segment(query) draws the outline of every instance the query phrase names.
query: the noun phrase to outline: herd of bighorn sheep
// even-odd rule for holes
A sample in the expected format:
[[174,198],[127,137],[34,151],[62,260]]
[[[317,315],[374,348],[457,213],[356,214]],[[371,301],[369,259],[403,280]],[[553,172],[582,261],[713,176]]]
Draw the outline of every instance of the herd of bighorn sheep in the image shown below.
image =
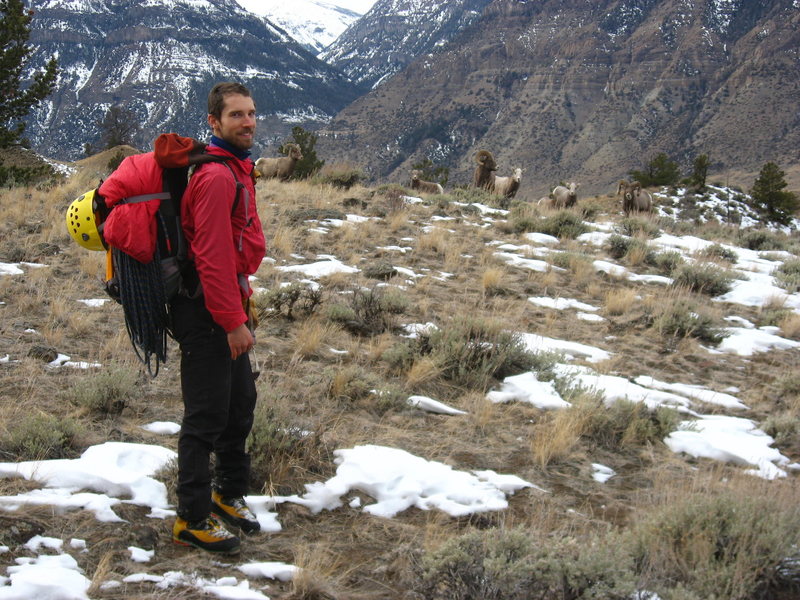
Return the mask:
[[[473,173],[472,187],[484,190],[509,200],[515,197],[520,186],[523,169],[518,167],[508,176],[496,176],[497,164],[491,152],[487,150],[479,150],[474,157],[476,165]],[[287,181],[293,173],[297,162],[303,158],[300,146],[290,142],[284,146],[285,156],[277,158],[260,158],[255,162],[254,175],[258,178],[267,179],[276,178],[282,181]],[[634,211],[641,212],[650,212],[653,207],[653,198],[651,193],[643,189],[640,182],[620,180],[617,187],[616,196],[622,195],[623,203],[623,211],[627,215]],[[573,207],[577,204],[577,189],[581,184],[574,182],[570,182],[556,186],[549,195],[538,199],[537,206],[547,209],[561,209]],[[415,168],[411,173],[411,189],[426,194],[444,194],[442,184],[421,179],[422,172]]]

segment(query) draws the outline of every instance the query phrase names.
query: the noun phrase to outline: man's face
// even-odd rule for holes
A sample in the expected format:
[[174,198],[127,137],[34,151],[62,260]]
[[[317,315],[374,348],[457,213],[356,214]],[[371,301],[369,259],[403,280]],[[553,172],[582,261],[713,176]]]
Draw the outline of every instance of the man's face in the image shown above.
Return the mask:
[[208,115],[208,122],[214,134],[237,148],[244,150],[250,149],[254,142],[254,135],[256,124],[256,116],[254,103],[252,98],[238,94],[229,94],[224,97],[224,106],[219,119],[212,115]]

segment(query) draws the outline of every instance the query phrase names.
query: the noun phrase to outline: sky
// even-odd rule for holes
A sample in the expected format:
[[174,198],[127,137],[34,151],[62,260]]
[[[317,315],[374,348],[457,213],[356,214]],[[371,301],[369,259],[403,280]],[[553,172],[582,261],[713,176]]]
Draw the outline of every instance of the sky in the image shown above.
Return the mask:
[[[328,480],[308,482],[302,495],[246,497],[266,533],[281,530],[281,508],[290,503],[305,506],[314,515],[346,506],[389,520],[411,510],[436,510],[455,517],[488,511],[504,511],[520,489],[536,494],[550,494],[545,485],[523,479],[514,473],[478,469],[465,471],[409,453],[402,448],[366,445],[334,450],[336,474]],[[600,341],[594,346],[518,330],[519,337],[531,351],[559,352],[556,375],[601,393],[607,406],[621,399],[677,409],[684,419],[678,428],[663,440],[673,452],[738,465],[745,473],[768,480],[783,479],[800,468],[773,446],[774,440],[748,415],[750,408],[741,401],[737,388],[711,389],[703,385],[661,381],[643,372],[632,380],[598,372],[591,366],[614,356]],[[64,511],[88,510],[104,523],[122,521],[115,509],[125,502],[150,508],[149,519],[174,519],[165,486],[153,475],[175,457],[175,452],[163,445],[108,442],[88,448],[80,458],[0,464],[0,477],[25,477],[41,486],[16,496],[0,497],[0,510],[15,511],[29,505],[48,505]],[[736,306],[763,306],[779,300],[800,313],[800,297],[776,286],[772,273],[787,253],[761,252],[725,245],[737,255],[734,269],[742,276],[724,296],[714,298],[728,313],[724,339],[718,346],[704,349],[711,354],[728,352],[743,356],[798,347],[799,342],[782,337],[776,327],[758,327],[736,314]],[[85,540],[34,535],[25,545],[27,556],[10,561],[2,559],[11,549],[0,546],[0,600],[85,600],[90,582],[77,561],[88,546]],[[120,580],[105,581],[105,590],[135,581],[159,589],[197,588],[222,599],[268,599],[266,587],[270,580],[289,581],[297,572],[296,565],[257,561],[233,566],[228,576],[210,582],[190,572],[149,573],[148,566],[154,552],[131,546],[128,551],[141,570]],[[569,407],[550,381],[540,381],[534,371],[507,377],[499,386],[485,394],[487,403],[525,402],[549,411]],[[558,240],[542,234],[526,234],[525,243],[516,245],[498,240],[489,243],[498,258],[515,268],[542,271],[541,258],[558,251]],[[320,278],[333,273],[356,274],[359,269],[330,255],[320,255],[310,261],[297,256],[295,264],[275,266],[290,278],[316,287]],[[603,320],[598,306],[563,297],[529,297],[531,304],[587,320]],[[447,280],[449,273],[416,271],[403,265],[403,258],[415,241],[407,237],[399,246],[387,248],[402,276],[399,287],[411,287],[424,275]],[[711,243],[692,236],[663,235],[648,242],[655,248],[675,249],[691,262],[693,252]],[[448,419],[464,418],[465,412],[428,396],[411,395],[408,404]],[[617,263],[597,260],[594,268],[654,286],[668,286],[669,278],[643,279]],[[346,219],[308,222],[309,228],[323,234],[335,228],[355,226],[367,218],[350,214]],[[171,422],[152,422],[142,427],[174,444],[181,425]],[[612,232],[611,223],[586,223],[594,230],[582,236],[583,243],[600,245]],[[27,263],[0,263],[0,277],[22,277],[43,265]],[[60,354],[47,368],[97,369],[103,366]],[[508,212],[478,204],[477,227],[488,227]],[[601,462],[590,463],[597,486],[619,476]],[[433,323],[408,323],[403,336],[412,337],[437,326]],[[9,369],[21,357],[0,354],[0,361]],[[102,305],[106,299],[80,299],[89,308]],[[447,227],[447,218],[437,218],[426,226]],[[409,204],[422,201],[408,196]]]

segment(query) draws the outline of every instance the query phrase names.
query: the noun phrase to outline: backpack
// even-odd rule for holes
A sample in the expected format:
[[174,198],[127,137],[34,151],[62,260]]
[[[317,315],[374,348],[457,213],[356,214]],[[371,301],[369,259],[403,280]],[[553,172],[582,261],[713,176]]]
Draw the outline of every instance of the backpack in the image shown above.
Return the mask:
[[194,264],[187,258],[187,247],[181,223],[181,200],[188,184],[190,168],[209,162],[222,162],[230,171],[237,187],[231,214],[236,210],[244,188],[227,162],[228,158],[205,153],[206,146],[190,138],[183,138],[174,134],[163,134],[156,139],[153,152],[126,157],[112,174],[95,189],[76,199],[67,211],[67,226],[72,237],[81,245],[89,249],[106,251],[105,290],[111,298],[122,305],[128,334],[136,354],[153,378],[157,375],[160,362],[166,362],[167,337],[170,333],[169,302],[179,295],[197,297],[202,294]]

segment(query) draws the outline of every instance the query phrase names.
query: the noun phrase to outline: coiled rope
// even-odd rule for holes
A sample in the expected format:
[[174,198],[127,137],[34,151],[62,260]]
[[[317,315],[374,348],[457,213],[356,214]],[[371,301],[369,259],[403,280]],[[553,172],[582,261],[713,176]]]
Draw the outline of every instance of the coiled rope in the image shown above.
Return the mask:
[[154,378],[158,374],[160,363],[166,362],[168,323],[167,300],[162,276],[160,255],[157,247],[154,258],[151,262],[144,264],[115,248],[113,252],[114,263],[119,282],[120,294],[127,331],[137,357],[146,367],[150,376]]

